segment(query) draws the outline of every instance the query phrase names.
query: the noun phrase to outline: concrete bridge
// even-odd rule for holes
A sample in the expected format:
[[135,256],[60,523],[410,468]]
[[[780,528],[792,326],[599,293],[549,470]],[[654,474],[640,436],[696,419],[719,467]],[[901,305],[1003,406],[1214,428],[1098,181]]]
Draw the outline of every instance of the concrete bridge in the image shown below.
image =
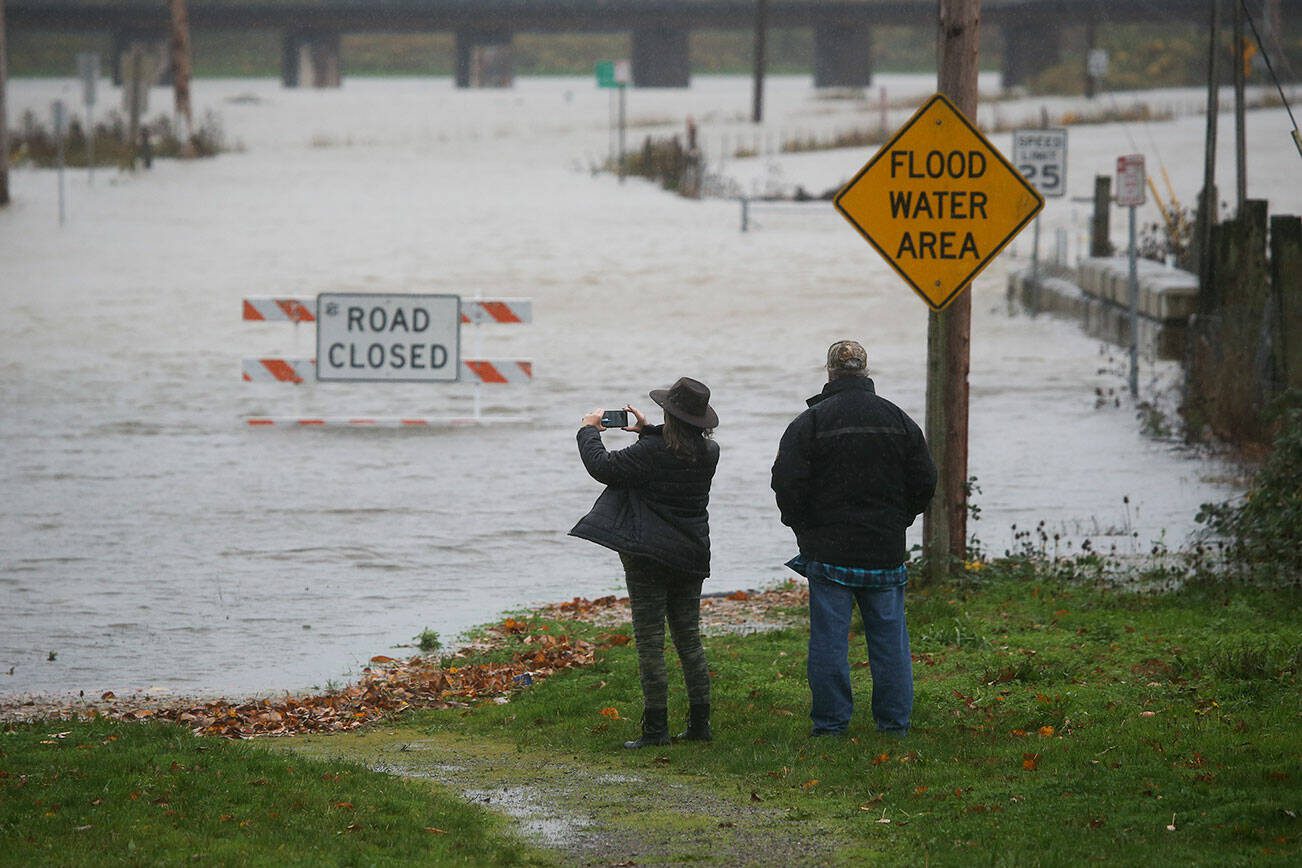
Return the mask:
[[[285,86],[337,87],[342,79],[341,34],[353,33],[454,32],[458,87],[509,85],[512,74],[509,46],[515,33],[558,32],[630,32],[633,86],[638,87],[686,87],[690,82],[689,33],[694,28],[754,29],[757,0],[189,0],[189,17],[192,29],[273,29],[282,33],[282,80]],[[1205,21],[1209,0],[983,0],[983,26],[999,28],[1004,41],[1003,82],[1006,87],[1020,84],[1059,61],[1061,32],[1065,26],[1095,23]],[[935,26],[936,0],[770,0],[767,25],[775,28],[810,27],[814,38],[814,79],[816,87],[864,87],[872,76],[871,40],[874,27],[884,25]],[[122,57],[133,45],[166,43],[169,11],[161,0],[6,0],[9,31],[25,30],[111,32],[112,70],[118,81]],[[1277,20],[1297,20],[1302,13],[1302,0],[1256,0],[1273,7]]]

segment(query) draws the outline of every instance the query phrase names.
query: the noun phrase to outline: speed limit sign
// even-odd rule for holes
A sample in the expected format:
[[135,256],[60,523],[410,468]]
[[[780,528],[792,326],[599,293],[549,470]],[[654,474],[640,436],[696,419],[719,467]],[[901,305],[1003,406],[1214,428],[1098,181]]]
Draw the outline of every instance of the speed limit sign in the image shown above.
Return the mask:
[[1016,130],[1013,134],[1013,162],[1019,173],[1045,197],[1062,197],[1066,191],[1067,147],[1067,130],[1062,128]]

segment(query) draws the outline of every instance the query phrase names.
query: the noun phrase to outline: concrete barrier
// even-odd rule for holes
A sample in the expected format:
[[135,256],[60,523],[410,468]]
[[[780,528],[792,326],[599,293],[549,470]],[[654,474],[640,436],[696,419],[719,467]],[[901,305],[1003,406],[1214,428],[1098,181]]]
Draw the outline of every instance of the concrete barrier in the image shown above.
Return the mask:
[[[1130,338],[1129,303],[1129,266],[1126,257],[1099,257],[1083,259],[1076,268],[1051,268],[1042,273],[1038,286],[1032,285],[1029,268],[1010,272],[1007,298],[1033,314],[1043,313],[1074,319],[1081,322],[1087,334],[1120,346],[1128,346]],[[1197,277],[1191,273],[1141,258],[1137,263],[1140,347],[1145,353],[1161,359],[1183,360],[1189,319],[1195,311],[1198,292]]]

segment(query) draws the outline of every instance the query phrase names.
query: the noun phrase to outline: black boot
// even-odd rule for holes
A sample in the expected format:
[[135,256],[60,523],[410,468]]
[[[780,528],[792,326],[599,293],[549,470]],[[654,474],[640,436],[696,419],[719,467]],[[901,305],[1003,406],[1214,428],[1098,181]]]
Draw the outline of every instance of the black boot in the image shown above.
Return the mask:
[[682,740],[707,741],[712,741],[712,731],[710,723],[710,704],[691,704],[689,712],[689,720],[687,730],[676,737]]
[[654,709],[646,708],[642,717],[642,734],[639,739],[625,742],[623,746],[627,749],[638,749],[651,746],[664,746],[670,744],[670,740],[668,728],[668,712],[666,708]]

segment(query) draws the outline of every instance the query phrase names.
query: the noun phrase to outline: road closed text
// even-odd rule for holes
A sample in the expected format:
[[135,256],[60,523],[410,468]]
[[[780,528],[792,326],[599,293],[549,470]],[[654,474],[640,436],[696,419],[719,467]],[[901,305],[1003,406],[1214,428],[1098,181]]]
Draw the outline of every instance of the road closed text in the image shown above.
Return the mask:
[[[331,344],[327,352],[327,364],[333,368],[368,369],[375,370],[387,368],[398,370],[405,368],[434,370],[445,366],[449,359],[448,347],[435,343],[393,341],[397,334],[417,338],[430,330],[430,312],[422,308],[407,309],[400,307],[391,310],[379,305],[367,307],[354,305],[346,309],[346,331],[349,336],[356,335],[359,341],[337,341]],[[366,342],[366,334],[384,336],[390,340]]]
[[321,299],[318,333],[318,375],[320,379],[393,380],[421,381],[457,379],[459,320],[459,301],[455,296],[323,295]]

